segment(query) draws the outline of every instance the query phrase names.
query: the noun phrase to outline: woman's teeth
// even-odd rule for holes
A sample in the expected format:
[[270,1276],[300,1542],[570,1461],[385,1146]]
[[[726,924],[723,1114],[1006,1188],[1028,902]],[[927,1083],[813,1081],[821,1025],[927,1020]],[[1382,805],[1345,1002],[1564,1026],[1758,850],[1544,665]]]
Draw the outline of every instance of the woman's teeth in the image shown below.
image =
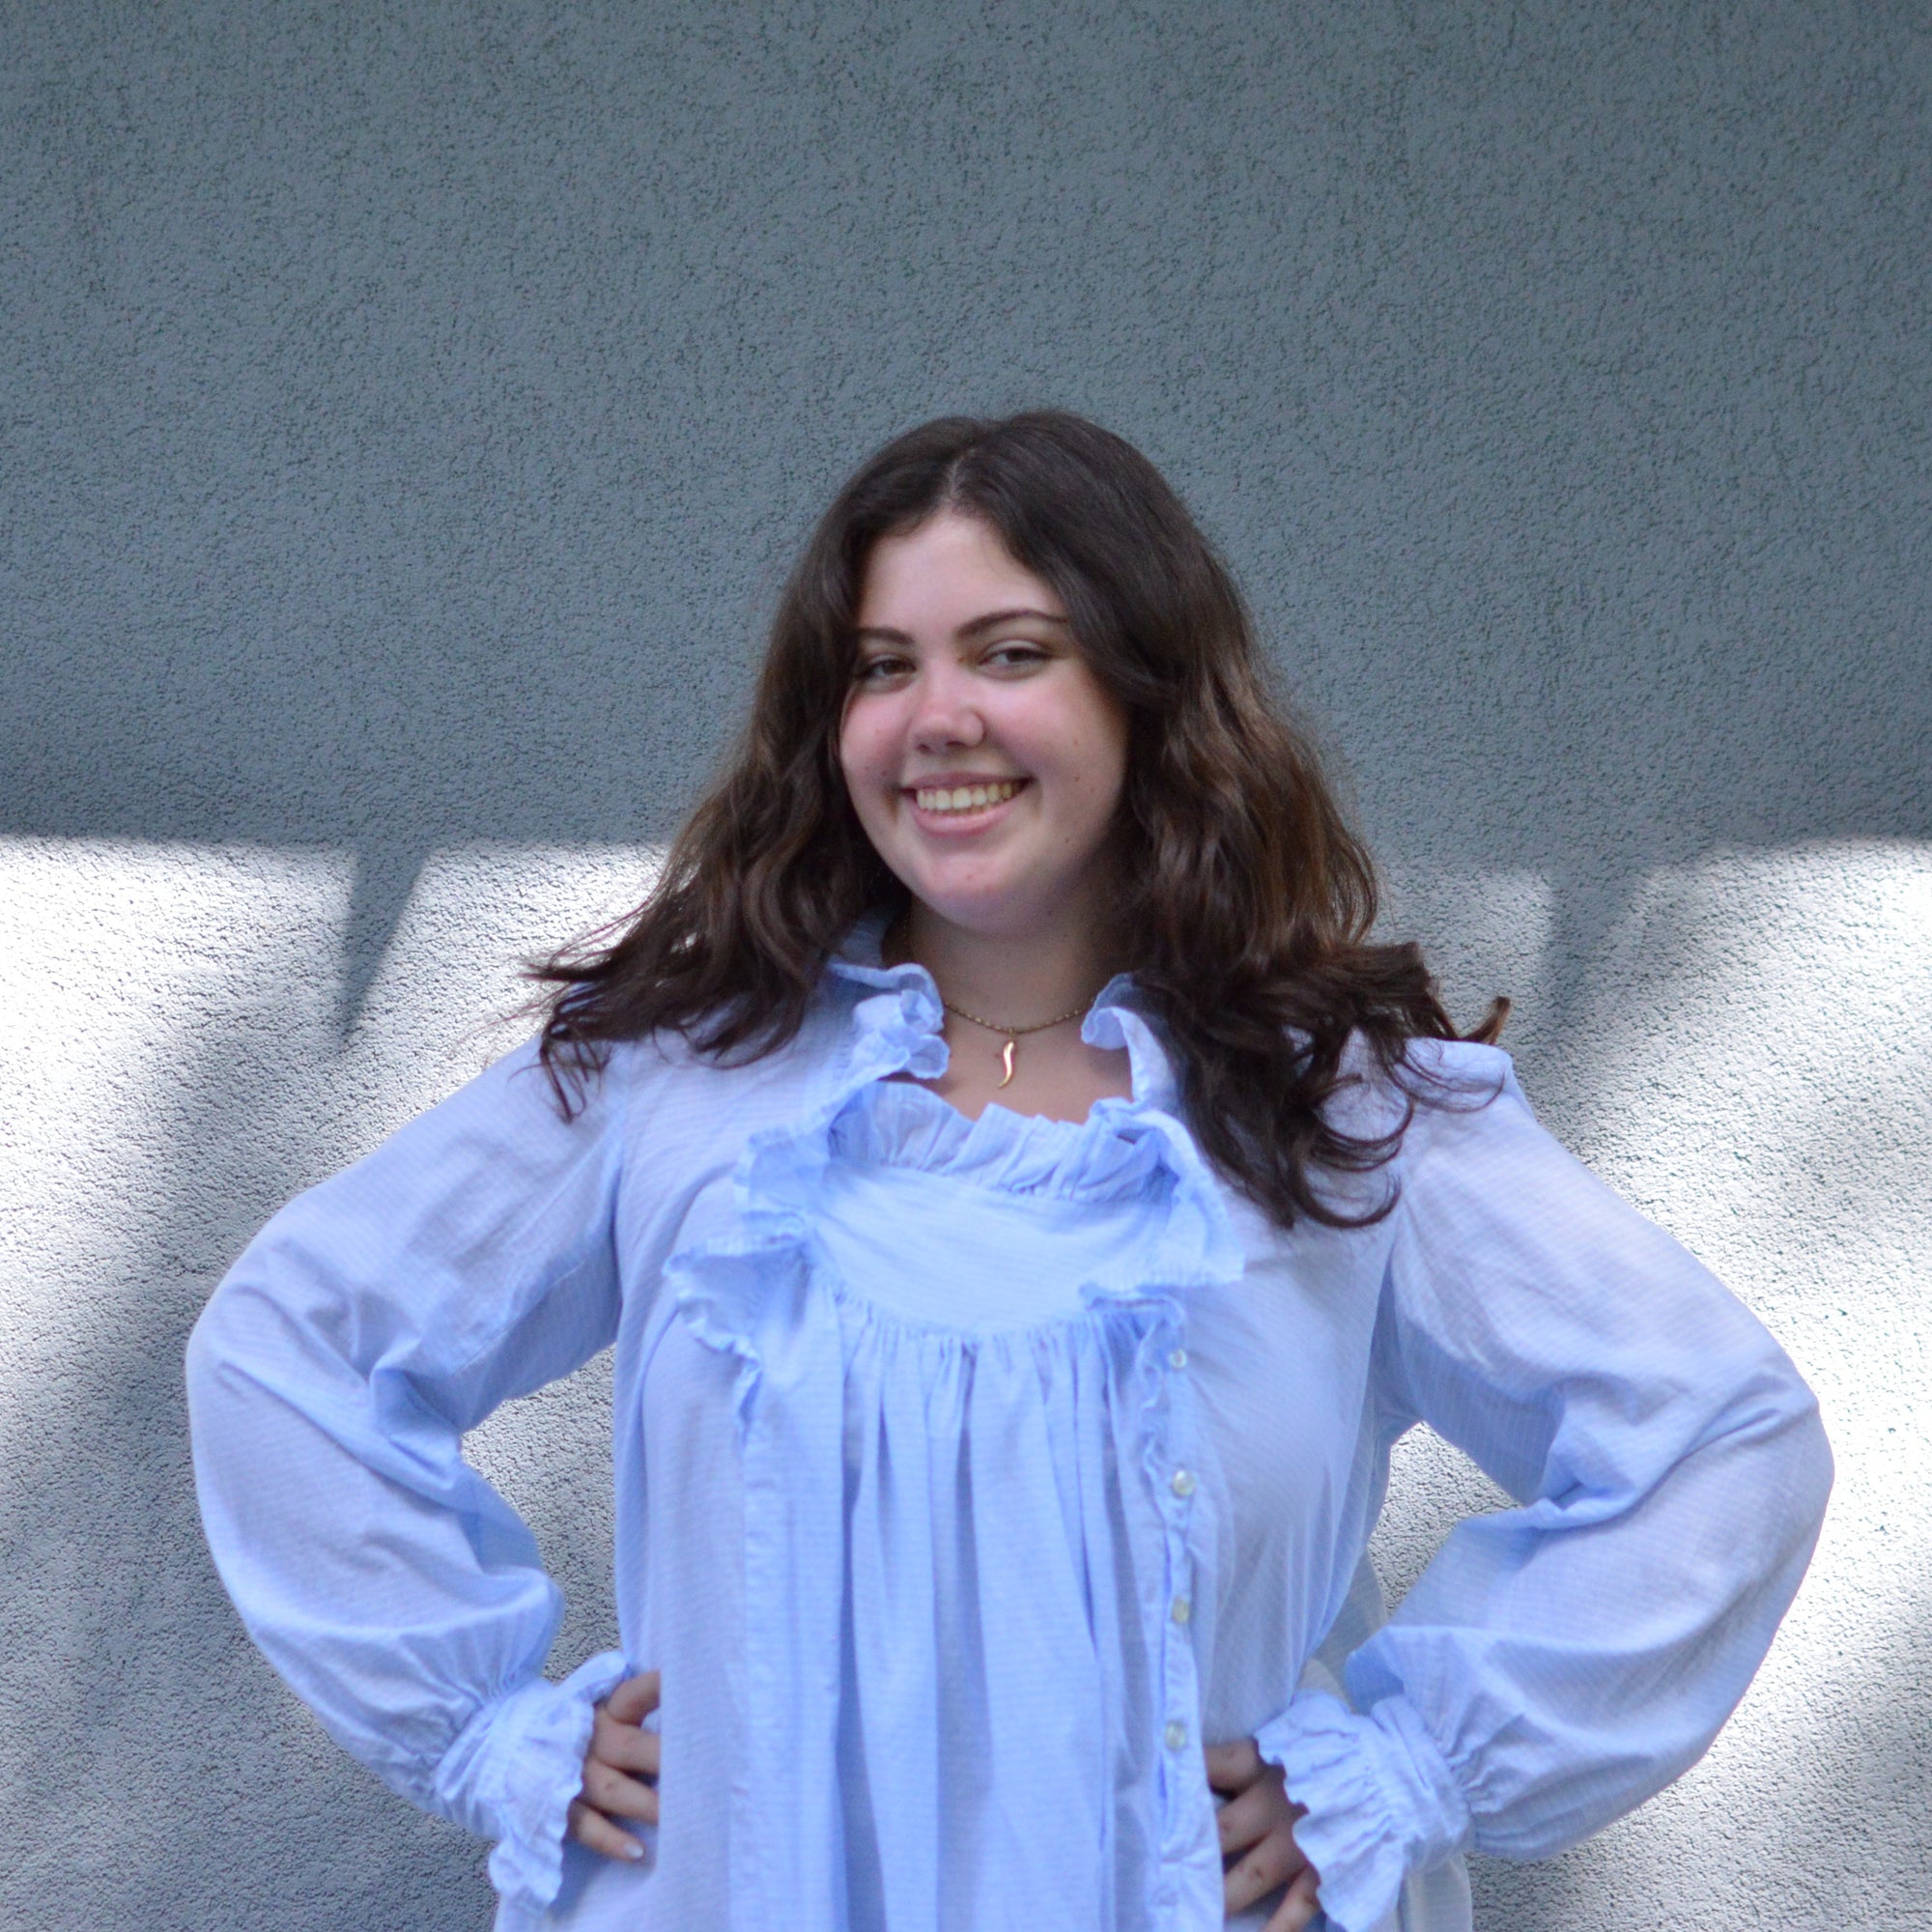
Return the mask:
[[916,788],[914,795],[918,808],[923,810],[938,812],[970,810],[1003,803],[1014,796],[1021,781],[1004,781],[987,784],[944,788]]

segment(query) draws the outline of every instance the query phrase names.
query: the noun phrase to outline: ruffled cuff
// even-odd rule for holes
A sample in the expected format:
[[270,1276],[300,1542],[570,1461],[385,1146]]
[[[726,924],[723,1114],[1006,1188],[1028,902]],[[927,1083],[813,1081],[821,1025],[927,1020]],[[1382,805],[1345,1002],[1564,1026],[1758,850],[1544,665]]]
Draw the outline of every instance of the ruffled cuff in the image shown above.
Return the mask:
[[622,1653],[604,1652],[586,1662],[560,1683],[538,1680],[501,1695],[484,1708],[461,1733],[437,1769],[436,1793],[439,1808],[468,1829],[497,1840],[487,1866],[493,1886],[504,1901],[537,1914],[548,1908],[561,1887],[563,1843],[569,1805],[579,1793],[594,1718],[593,1707],[630,1673]]
[[1472,1827],[1468,1807],[1439,1750],[1406,1698],[1392,1694],[1360,1715],[1324,1690],[1304,1690],[1256,1738],[1261,1756],[1284,1769],[1287,1795],[1308,1812],[1295,1826],[1296,1842],[1320,1875],[1319,1903],[1337,1932],[1368,1932],[1394,1910],[1406,1877],[1438,1863],[1467,1844]]

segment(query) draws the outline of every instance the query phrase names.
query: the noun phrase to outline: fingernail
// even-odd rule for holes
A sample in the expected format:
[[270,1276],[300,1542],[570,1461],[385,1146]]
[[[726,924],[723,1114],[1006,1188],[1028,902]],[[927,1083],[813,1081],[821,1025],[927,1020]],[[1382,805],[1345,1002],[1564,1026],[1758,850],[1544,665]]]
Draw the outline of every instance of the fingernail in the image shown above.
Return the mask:
[[642,1844],[635,1839],[630,1839],[627,1843],[623,1856],[628,1860],[634,1861],[641,1859],[644,1855],[645,1849]]

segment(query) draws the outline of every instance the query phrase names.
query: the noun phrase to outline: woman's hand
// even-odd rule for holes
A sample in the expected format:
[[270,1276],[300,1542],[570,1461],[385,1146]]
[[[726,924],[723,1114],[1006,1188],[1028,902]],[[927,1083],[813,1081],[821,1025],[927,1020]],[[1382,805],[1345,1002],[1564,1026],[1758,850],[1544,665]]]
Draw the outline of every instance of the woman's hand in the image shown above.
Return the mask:
[[1300,1932],[1316,1915],[1319,1875],[1297,1847],[1292,1827],[1304,1810],[1287,1801],[1282,1771],[1262,1761],[1253,1739],[1207,1747],[1205,1754],[1210,1789],[1228,1798],[1218,1813],[1219,1839],[1225,1864],[1224,1913],[1233,1918],[1285,1883],[1288,1890],[1266,1924],[1265,1932]]
[[661,1763],[661,1740],[656,1733],[641,1729],[641,1719],[660,1706],[660,1673],[651,1671],[624,1680],[595,1709],[592,1738],[585,1758],[581,1795],[568,1806],[568,1833],[592,1850],[614,1859],[633,1861],[645,1856],[645,1848],[637,1835],[615,1821],[626,1818],[655,1824],[659,1817],[659,1797],[655,1782]]

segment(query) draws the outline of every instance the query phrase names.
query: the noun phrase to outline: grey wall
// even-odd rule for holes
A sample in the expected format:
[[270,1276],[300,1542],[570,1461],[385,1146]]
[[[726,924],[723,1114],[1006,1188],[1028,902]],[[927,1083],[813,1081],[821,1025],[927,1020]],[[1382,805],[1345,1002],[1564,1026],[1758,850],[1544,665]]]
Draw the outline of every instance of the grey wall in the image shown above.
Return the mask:
[[[1496,1932],[1630,1925],[1895,1927],[1928,1922],[1926,1253],[1932,1238],[1932,671],[1926,436],[1932,16],[1913,4],[1171,5],[93,5],[0,7],[0,1377],[1,1921],[23,1928],[476,1928],[488,1912],[476,1847],[396,1804],[332,1750],[244,1643],[198,1544],[179,1398],[179,1349],[199,1303],[257,1222],[497,1050],[515,957],[628,900],[742,702],[776,575],[831,486],[877,440],[935,411],[1056,403],[1094,413],[1162,462],[1233,558],[1282,663],[1332,743],[1396,889],[1391,924],[1430,938],[1462,1010],[1507,988],[1523,1076],[1552,1127],[1739,1288],[1820,1386],[1842,1479],[1814,1577],[1731,1731],[1684,1783],[1596,1842],[1542,1869],[1478,1868],[1479,1922]],[[574,1601],[559,1665],[607,1626],[603,1386],[596,1368],[482,1431],[475,1451],[534,1520]],[[1481,1485],[1427,1440],[1409,1449],[1378,1555],[1398,1587]]]

